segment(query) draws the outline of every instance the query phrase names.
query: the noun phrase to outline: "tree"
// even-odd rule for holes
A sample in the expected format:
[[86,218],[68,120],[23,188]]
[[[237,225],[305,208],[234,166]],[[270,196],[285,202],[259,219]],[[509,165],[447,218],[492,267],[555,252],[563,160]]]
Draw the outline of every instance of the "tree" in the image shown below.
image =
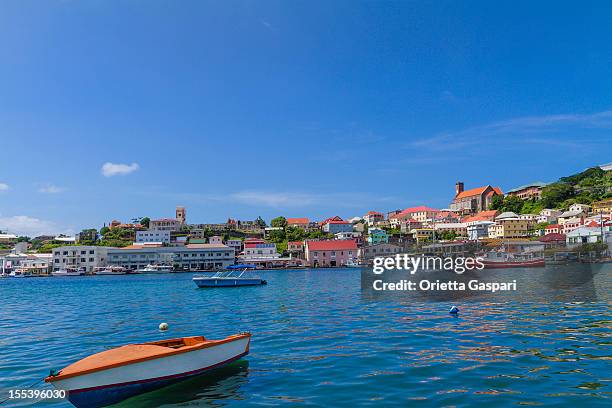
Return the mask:
[[105,226],[100,229],[100,233],[103,237],[104,236],[110,231],[110,228],[106,226]]
[[150,222],[150,218],[148,217],[144,217],[140,219],[140,224],[147,228],[149,228]]
[[542,204],[544,208],[557,208],[566,200],[571,198],[574,194],[574,189],[571,185],[561,182],[556,182],[558,183],[553,183],[543,188],[541,198]]
[[287,221],[285,217],[281,216],[280,216],[271,220],[271,226],[274,227],[278,227],[285,228],[287,225]]
[[255,221],[255,224],[261,228],[265,228],[267,225],[266,223],[260,215]]
[[31,241],[30,237],[24,236],[20,236],[17,238],[17,242],[29,242]]
[[504,199],[505,198],[501,195],[495,195],[493,197],[489,208],[492,210],[501,210],[503,205]]

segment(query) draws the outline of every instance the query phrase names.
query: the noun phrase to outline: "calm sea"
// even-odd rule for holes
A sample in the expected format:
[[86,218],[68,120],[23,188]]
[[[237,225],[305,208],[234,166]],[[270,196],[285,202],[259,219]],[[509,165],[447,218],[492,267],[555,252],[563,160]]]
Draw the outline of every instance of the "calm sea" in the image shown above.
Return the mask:
[[[502,299],[491,297],[439,301],[405,294],[386,297],[363,291],[359,269],[302,270],[261,272],[268,286],[198,290],[186,274],[83,277],[79,278],[0,279],[0,401],[8,396],[8,389],[28,386],[50,372],[95,352],[121,344],[192,335],[220,338],[243,331],[253,332],[250,356],[214,373],[128,400],[120,405],[126,407],[225,406],[267,405],[276,406],[306,405],[321,406],[487,406],[545,405],[552,406],[608,406],[612,404],[611,274],[610,270],[567,272],[560,268],[521,270],[503,273],[521,275],[532,296]],[[71,406],[64,401],[8,401],[5,406]],[[457,319],[447,314],[452,303],[462,310]],[[168,322],[170,330],[164,334],[158,331],[159,322]],[[40,382],[35,388],[45,389],[50,386]],[[538,296],[542,283],[548,287]]]

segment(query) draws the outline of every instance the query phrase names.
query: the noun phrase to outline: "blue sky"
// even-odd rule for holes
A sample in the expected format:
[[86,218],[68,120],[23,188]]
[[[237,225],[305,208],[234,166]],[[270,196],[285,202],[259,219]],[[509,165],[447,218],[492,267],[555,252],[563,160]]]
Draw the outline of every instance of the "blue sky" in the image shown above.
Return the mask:
[[612,5],[604,3],[439,1],[435,2],[273,1],[19,1],[0,3],[0,228],[20,233],[75,231],[120,218],[172,216],[175,205],[187,205],[189,222],[222,222],[229,217],[245,219],[283,215],[318,219],[332,215],[355,216],[372,209],[383,211],[421,204],[446,208],[453,195],[455,181],[463,180],[468,188],[490,183],[506,190],[534,180],[551,181],[591,166],[612,161],[612,24]]

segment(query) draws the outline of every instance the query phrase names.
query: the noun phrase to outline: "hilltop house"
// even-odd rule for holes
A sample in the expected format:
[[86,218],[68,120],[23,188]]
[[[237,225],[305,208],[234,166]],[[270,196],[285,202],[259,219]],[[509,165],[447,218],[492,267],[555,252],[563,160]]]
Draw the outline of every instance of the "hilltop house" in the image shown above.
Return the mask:
[[368,232],[367,242],[371,245],[383,243],[388,243],[388,239],[389,239],[387,232],[385,230],[378,228],[372,228],[368,230]]
[[400,224],[401,224],[402,220],[408,219],[412,219],[421,223],[425,222],[429,222],[435,219],[436,215],[441,211],[425,206],[420,206],[414,207],[407,208],[400,212],[390,217],[390,225],[395,227]]
[[291,226],[298,227],[303,229],[307,229],[309,227],[310,223],[308,218],[288,218],[286,219],[287,223],[287,226]]
[[329,233],[335,234],[341,232],[349,232],[353,231],[353,225],[347,221],[343,221],[331,220],[325,222],[322,226],[322,231]]
[[549,184],[542,182],[534,182],[509,190],[506,194],[510,196],[516,196],[524,200],[533,199],[540,199],[543,188]]
[[489,185],[468,190],[464,190],[464,182],[456,182],[456,194],[450,205],[450,210],[453,211],[464,214],[473,214],[482,211],[486,211],[491,204],[494,196],[503,196],[502,190],[498,187],[493,187]]
[[384,214],[381,213],[376,211],[370,211],[365,215],[363,216],[363,220],[366,222],[369,227],[375,226],[378,223],[384,220]]

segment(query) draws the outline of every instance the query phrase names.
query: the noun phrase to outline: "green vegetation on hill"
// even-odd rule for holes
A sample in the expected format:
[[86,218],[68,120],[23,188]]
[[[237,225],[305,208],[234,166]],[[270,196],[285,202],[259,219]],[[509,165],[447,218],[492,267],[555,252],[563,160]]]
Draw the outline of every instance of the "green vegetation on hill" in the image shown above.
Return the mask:
[[267,240],[276,244],[278,252],[282,254],[287,248],[288,242],[293,241],[302,241],[306,239],[330,239],[334,237],[334,234],[326,233],[318,229],[309,231],[306,231],[299,227],[291,226],[287,226],[282,230],[271,231],[268,235]]
[[554,208],[564,210],[568,209],[574,203],[589,204],[603,199],[612,197],[612,171],[605,171],[596,166],[575,175],[562,178],[558,181],[543,188],[541,199],[522,200],[515,196],[509,196],[503,197],[499,196],[493,197],[491,208],[502,212],[509,211],[521,214],[536,214],[545,208]]
[[128,246],[132,244],[135,239],[135,235],[134,231],[129,229],[116,227],[111,229],[107,227],[103,227],[100,231],[102,238],[96,244],[100,246],[123,247]]

